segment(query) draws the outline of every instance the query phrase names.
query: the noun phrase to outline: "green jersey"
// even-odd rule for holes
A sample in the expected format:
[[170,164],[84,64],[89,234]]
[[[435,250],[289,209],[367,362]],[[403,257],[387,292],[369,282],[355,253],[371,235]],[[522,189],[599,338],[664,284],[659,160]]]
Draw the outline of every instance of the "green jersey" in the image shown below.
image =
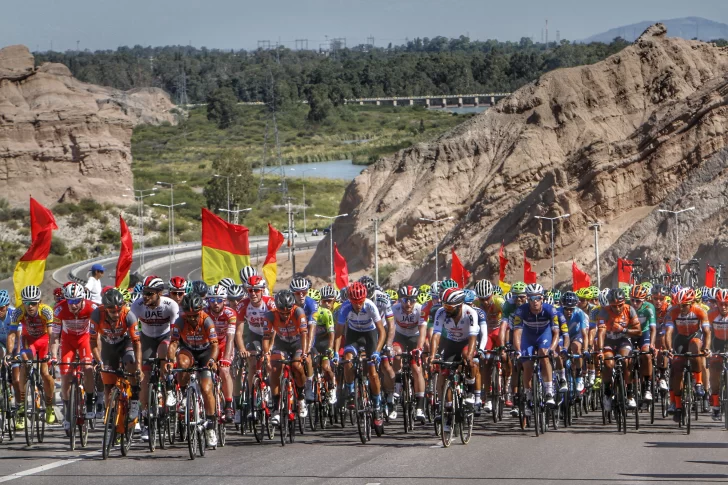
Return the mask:
[[648,302],[643,302],[639,309],[637,311],[637,315],[641,325],[641,329],[643,333],[648,332],[651,327],[656,326],[656,311],[654,305]]
[[334,320],[333,315],[331,311],[323,307],[319,307],[317,312],[313,316],[316,322],[316,334],[317,339],[325,336],[330,333],[334,333]]

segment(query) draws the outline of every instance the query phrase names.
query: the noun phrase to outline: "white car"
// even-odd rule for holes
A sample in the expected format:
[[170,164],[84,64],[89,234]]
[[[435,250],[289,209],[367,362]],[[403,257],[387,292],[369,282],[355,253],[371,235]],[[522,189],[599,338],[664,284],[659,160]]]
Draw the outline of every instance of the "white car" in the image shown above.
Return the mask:
[[[284,236],[288,239],[290,239],[289,232],[289,230],[284,230],[286,231],[283,231]],[[293,230],[290,231],[290,232],[294,238],[298,237],[298,235],[297,231]]]

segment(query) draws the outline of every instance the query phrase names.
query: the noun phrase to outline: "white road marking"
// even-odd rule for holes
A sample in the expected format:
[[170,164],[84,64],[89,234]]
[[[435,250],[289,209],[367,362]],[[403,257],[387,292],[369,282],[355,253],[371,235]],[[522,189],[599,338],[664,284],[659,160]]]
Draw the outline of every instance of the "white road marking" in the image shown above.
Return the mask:
[[373,482],[365,484],[366,485],[380,485],[380,482]]
[[0,483],[9,481],[25,477],[70,464],[80,461],[84,459],[100,455],[102,451],[97,451],[81,455],[76,458],[56,461],[51,463],[27,470],[11,474],[0,478]]

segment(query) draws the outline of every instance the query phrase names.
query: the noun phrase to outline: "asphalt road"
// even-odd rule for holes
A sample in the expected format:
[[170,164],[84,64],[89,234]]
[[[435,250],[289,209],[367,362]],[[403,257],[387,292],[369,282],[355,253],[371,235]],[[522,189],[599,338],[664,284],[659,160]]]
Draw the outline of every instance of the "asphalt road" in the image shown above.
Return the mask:
[[191,462],[185,444],[150,453],[145,443],[135,441],[127,458],[122,458],[117,447],[108,461],[100,460],[100,431],[92,432],[87,450],[70,452],[62,431],[55,425],[45,442],[29,449],[17,440],[0,444],[0,482],[12,480],[43,485],[88,485],[153,482],[157,485],[184,483],[209,484],[233,483],[370,485],[377,484],[430,484],[496,481],[508,483],[716,483],[728,481],[728,434],[703,413],[689,437],[669,419],[658,419],[654,425],[644,425],[639,432],[630,429],[626,436],[617,433],[615,425],[602,426],[600,415],[592,413],[567,430],[561,429],[536,438],[531,430],[521,431],[514,419],[507,417],[497,425],[480,417],[470,445],[462,445],[458,440],[448,449],[442,448],[431,427],[419,428],[406,436],[401,430],[401,418],[390,424],[382,438],[373,437],[369,444],[361,446],[354,425],[297,435],[295,443],[281,447],[279,439],[258,444],[251,435],[241,436],[230,425],[227,445]]

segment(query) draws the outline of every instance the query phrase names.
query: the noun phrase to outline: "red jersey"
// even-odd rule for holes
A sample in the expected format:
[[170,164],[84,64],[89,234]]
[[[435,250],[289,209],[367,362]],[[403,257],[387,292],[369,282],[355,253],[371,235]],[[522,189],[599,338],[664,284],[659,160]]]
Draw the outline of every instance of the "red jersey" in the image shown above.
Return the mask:
[[710,328],[710,324],[708,316],[704,309],[703,309],[694,302],[684,314],[680,305],[674,305],[668,312],[665,323],[669,327],[676,328],[678,334],[686,336],[699,332],[703,328]]
[[237,318],[237,312],[233,309],[225,306],[219,314],[214,314],[211,309],[208,311],[208,315],[214,323],[216,332],[218,339],[222,341],[226,340],[227,336],[233,335],[235,334]]
[[709,312],[708,316],[711,323],[712,329],[712,334],[714,338],[721,340],[728,340],[728,316],[721,316],[720,311],[716,309]]
[[254,333],[262,336],[265,332],[266,320],[265,315],[267,312],[275,310],[275,306],[273,298],[268,296],[262,296],[262,301],[260,306],[254,307],[251,303],[249,298],[243,299],[238,305],[236,309],[237,313],[237,321],[241,324],[247,323],[249,330]]
[[76,315],[70,310],[66,300],[63,300],[54,307],[53,333],[57,335],[63,333],[78,336],[86,335],[90,333],[90,318],[93,311],[97,308],[96,304],[89,300],[84,300],[81,308]]

